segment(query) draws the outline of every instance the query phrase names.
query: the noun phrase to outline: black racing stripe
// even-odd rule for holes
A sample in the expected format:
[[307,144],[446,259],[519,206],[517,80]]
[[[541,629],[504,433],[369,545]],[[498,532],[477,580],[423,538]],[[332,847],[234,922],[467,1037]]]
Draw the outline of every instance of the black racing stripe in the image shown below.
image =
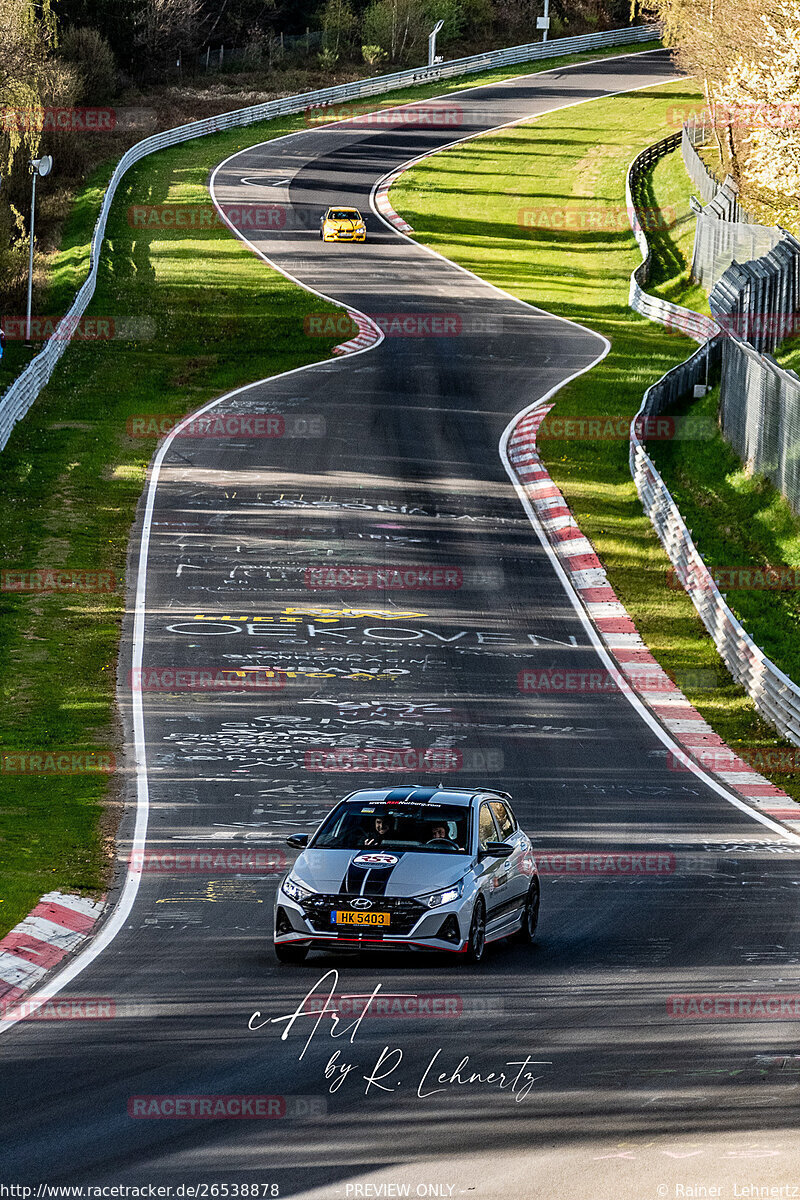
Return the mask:
[[[340,888],[340,892],[351,895],[361,894],[363,889],[363,894],[373,896],[385,895],[386,886],[395,868],[397,863],[384,866],[358,865],[351,861],[347,869]],[[398,864],[404,856],[404,852],[399,852],[397,856]]]
[[361,890],[365,877],[369,872],[369,867],[356,865],[351,860],[346,871],[339,891],[348,894],[359,894]]
[[419,787],[414,789],[411,794],[410,798],[416,801],[428,802],[433,796],[439,792],[440,788],[438,787]]
[[364,888],[364,894],[371,896],[385,896],[387,885],[396,867],[402,859],[404,853],[398,853],[398,863],[388,867],[371,867],[367,881]]
[[391,790],[385,797],[383,802],[402,801],[407,800],[417,789],[414,787],[409,787],[398,787]]

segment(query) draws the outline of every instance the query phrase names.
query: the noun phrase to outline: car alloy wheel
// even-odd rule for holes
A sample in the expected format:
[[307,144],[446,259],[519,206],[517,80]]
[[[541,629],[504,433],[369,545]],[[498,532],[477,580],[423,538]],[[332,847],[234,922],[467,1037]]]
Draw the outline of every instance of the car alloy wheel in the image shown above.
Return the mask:
[[538,923],[540,903],[540,890],[538,880],[531,883],[527,894],[521,927],[514,939],[526,945],[533,944]]
[[482,895],[476,899],[471,922],[467,950],[467,958],[470,963],[479,964],[483,958],[486,944],[486,916],[485,905]]
[[276,956],[279,962],[290,964],[298,964],[304,961],[308,953],[308,947],[290,943],[275,943],[274,946]]

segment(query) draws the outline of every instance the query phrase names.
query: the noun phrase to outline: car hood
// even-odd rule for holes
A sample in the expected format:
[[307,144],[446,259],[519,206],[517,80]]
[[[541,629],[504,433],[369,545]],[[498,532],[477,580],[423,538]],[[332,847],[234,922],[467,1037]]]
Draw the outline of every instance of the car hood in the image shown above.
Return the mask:
[[345,219],[337,218],[328,218],[327,222],[340,230],[351,231],[362,223],[356,218],[349,218]]
[[[328,893],[348,892],[352,894],[361,892],[363,886],[365,895],[414,896],[447,888],[461,879],[472,861],[472,856],[433,852],[421,852],[353,850],[317,850],[312,848],[303,852],[296,862],[291,875],[317,892]],[[366,856],[391,858],[395,862],[361,862]]]

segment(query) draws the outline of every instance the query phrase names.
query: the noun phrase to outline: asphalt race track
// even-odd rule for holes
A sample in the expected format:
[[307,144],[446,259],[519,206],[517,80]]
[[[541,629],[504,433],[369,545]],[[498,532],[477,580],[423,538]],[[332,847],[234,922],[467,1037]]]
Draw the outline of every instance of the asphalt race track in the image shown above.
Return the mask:
[[[287,206],[283,229],[247,234],[256,250],[303,284],[364,313],[447,317],[447,336],[387,337],[373,349],[250,386],[216,404],[222,414],[282,414],[283,436],[173,437],[141,507],[130,556],[129,613],[120,664],[120,692],[129,750],[130,802],[119,841],[120,880],[149,796],[149,824],[141,885],[114,938],[59,992],[59,999],[99,997],[114,1006],[108,1020],[26,1020],[1,1035],[3,1176],[11,1183],[156,1184],[259,1184],[258,1196],[424,1196],[630,1198],[702,1194],[680,1189],[799,1184],[795,1124],[800,1063],[792,1021],[687,1020],[674,995],[796,991],[796,844],[728,803],[696,776],[668,769],[665,746],[621,694],[525,694],[517,685],[522,669],[597,666],[590,641],[506,475],[497,444],[513,414],[598,358],[604,347],[595,334],[521,305],[399,236],[370,212],[366,246],[322,245],[316,222],[328,203],[353,203],[367,213],[374,183],[401,163],[450,141],[546,110],[671,79],[670,61],[661,53],[614,58],[458,94],[459,126],[341,124],[307,131],[243,151],[216,170],[212,189],[220,205],[269,202]],[[343,792],[388,775],[317,769],[345,748],[439,750],[447,783],[495,785],[512,793],[517,814],[542,854],[563,849],[660,854],[670,866],[657,873],[545,875],[536,948],[492,946],[483,966],[391,955],[310,957],[302,967],[278,966],[270,944],[272,905],[287,833],[308,830]],[[272,1095],[275,1119],[136,1119],[133,1097]],[[316,567],[446,568],[445,586],[390,591],[314,588]],[[265,1023],[293,1012],[330,969],[318,992],[335,990],[345,1014],[379,985],[401,1011],[378,1012],[334,1039],[329,1018]],[[231,691],[156,691],[161,667],[230,672]],[[240,870],[170,870],[175,850],[246,851]],[[138,652],[147,680],[139,722],[128,685]],[[427,761],[391,779],[438,782]],[[466,1055],[460,1075],[506,1071],[508,1087],[454,1075]],[[136,771],[136,741],[147,768]]]

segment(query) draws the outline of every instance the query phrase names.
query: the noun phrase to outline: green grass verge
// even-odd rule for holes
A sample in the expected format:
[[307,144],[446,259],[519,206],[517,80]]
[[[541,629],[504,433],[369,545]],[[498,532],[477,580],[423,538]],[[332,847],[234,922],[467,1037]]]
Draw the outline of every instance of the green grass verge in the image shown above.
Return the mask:
[[[127,206],[139,202],[210,207],[206,183],[210,168],[223,157],[255,140],[284,132],[275,124],[218,136],[162,152],[137,165],[127,176],[109,220],[109,243],[91,313],[115,319],[147,317],[152,334],[137,342],[99,341],[72,344],[52,380],[4,450],[0,498],[0,558],[4,568],[64,567],[109,571],[121,582],[115,591],[93,595],[30,595],[3,593],[0,599],[0,661],[3,665],[0,743],[4,755],[54,749],[96,753],[115,751],[114,690],[128,535],[155,441],[128,437],[127,418],[138,413],[184,414],[233,386],[326,357],[340,338],[304,338],[303,317],[308,311],[335,310],[268,269],[223,227],[194,232],[133,230],[127,223]],[[8,929],[51,887],[94,890],[104,885],[111,823],[100,821],[110,779],[99,774],[6,776],[0,818],[3,858],[0,924]],[[80,253],[65,257],[64,276],[80,271]]]
[[[60,249],[50,266],[48,291],[42,311],[47,315],[59,315],[66,311],[88,271],[91,234],[101,206],[106,186],[115,166],[115,159],[98,166],[76,196],[70,215],[64,226]],[[497,83],[529,73],[535,73],[624,54],[644,53],[662,47],[658,40],[628,47],[620,46],[502,67],[477,74],[466,74],[447,80],[413,86],[348,104],[334,106],[336,112],[344,115],[353,108],[361,112],[365,106],[371,111],[430,97],[447,95],[455,91]],[[0,394],[24,368],[39,347],[28,349],[18,340],[8,342],[0,368]],[[305,128],[305,117],[301,114],[281,120],[281,132]]]
[[774,353],[774,357],[780,366],[787,370],[791,370],[800,375],[800,343],[798,339],[798,334],[796,331],[792,336],[783,341],[777,348]]
[[[544,116],[530,124],[480,138],[427,160],[403,175],[391,192],[392,205],[412,224],[419,240],[522,299],[589,326],[609,338],[613,348],[602,364],[558,393],[557,412],[562,417],[634,416],[646,388],[691,353],[695,344],[637,316],[628,306],[629,275],[641,259],[624,217],[626,169],[637,152],[660,137],[671,105],[700,98],[692,83],[681,81]],[[547,466],[608,570],[611,581],[658,661],[681,685],[702,714],[730,745],[774,746],[782,744],[759,717],[745,692],[731,680],[687,595],[668,586],[669,562],[640,504],[629,473],[627,441],[544,441],[540,444]],[[697,292],[687,287],[686,256],[690,233],[687,214],[691,186],[676,155],[656,165],[650,182],[654,206],[675,206],[680,220],[672,238],[666,231],[655,239],[654,288],[670,298],[703,307]],[[531,228],[519,219],[521,209],[538,213]],[[800,797],[800,787],[783,777],[778,782]],[[598,209],[607,219],[606,229],[598,229]]]
[[[147,316],[154,336],[139,342],[75,342],[67,351],[52,380],[3,451],[0,485],[0,563],[4,569],[67,567],[108,571],[121,580],[117,591],[92,595],[26,595],[0,592],[0,755],[63,749],[97,756],[117,752],[114,693],[128,535],[155,441],[132,441],[125,430],[128,417],[141,413],[183,414],[237,385],[327,357],[338,338],[310,340],[302,336],[304,314],[330,307],[271,271],[223,228],[197,233],[133,230],[126,221],[130,204],[209,205],[206,181],[211,167],[239,148],[306,126],[303,114],[201,139],[149,157],[127,173],[112,209],[98,287],[88,313],[115,319]],[[119,799],[112,775],[90,774],[72,776],[16,775],[5,772],[0,810],[0,934],[18,922],[48,889],[100,891],[107,880]],[[46,314],[64,313],[88,270],[89,241],[113,162],[99,167],[77,197],[53,265]],[[409,89],[369,102],[374,108],[624,52],[616,49],[549,60]],[[20,344],[11,342],[0,368],[0,387],[5,388],[28,356]]]

